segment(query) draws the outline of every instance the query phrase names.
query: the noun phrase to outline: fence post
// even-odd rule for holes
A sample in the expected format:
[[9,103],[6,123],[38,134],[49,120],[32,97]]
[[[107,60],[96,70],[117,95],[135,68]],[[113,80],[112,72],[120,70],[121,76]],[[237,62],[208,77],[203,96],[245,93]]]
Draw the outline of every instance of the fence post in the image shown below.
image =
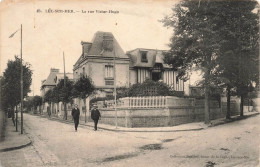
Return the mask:
[[155,98],[156,97],[152,96],[152,107],[155,107]]
[[132,108],[132,97],[129,97],[129,107]]
[[144,97],[139,97],[141,98],[140,101],[140,107],[143,108],[144,107],[143,102]]
[[137,108],[140,106],[139,101],[140,101],[140,97],[137,97],[136,100],[136,104]]
[[166,105],[169,109],[168,99],[168,96],[165,96],[165,107]]
[[159,96],[158,99],[158,106],[160,109],[161,105],[161,97],[163,96]]
[[196,108],[196,100],[197,99],[193,98],[193,114],[195,115],[192,117],[196,119],[196,112],[195,114]]
[[159,107],[158,103],[159,105],[158,101],[159,102],[158,96],[156,96],[155,99],[156,105],[155,103],[156,107],[157,109]]
[[130,108],[130,98],[128,96],[126,100],[127,102],[127,108]]
[[136,97],[133,98],[134,102],[134,106],[133,107],[135,108],[137,104],[136,103]]
[[151,108],[153,103],[152,102],[152,96],[148,96],[149,104],[149,108]]

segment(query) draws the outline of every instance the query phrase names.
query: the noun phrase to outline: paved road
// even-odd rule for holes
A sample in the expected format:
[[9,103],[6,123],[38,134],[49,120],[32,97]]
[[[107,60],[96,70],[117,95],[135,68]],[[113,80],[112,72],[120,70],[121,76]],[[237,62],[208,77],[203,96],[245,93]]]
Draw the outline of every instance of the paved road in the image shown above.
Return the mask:
[[151,133],[129,132],[114,132],[102,130],[94,131],[89,127],[80,127],[76,133],[72,124],[67,124],[32,115],[25,114],[25,127],[28,137],[33,141],[33,145],[22,149],[0,154],[0,166],[8,167],[23,166],[122,166],[196,166],[247,166],[257,166],[259,155],[259,127],[258,129],[259,116],[254,117],[244,120],[218,126],[204,130],[191,132],[155,132]]

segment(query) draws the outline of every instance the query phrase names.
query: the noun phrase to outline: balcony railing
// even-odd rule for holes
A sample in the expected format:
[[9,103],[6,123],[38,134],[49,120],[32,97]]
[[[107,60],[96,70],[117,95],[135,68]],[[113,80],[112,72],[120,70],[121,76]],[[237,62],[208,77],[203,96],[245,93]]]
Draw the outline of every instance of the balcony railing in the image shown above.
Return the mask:
[[120,101],[122,101],[120,107],[135,108],[164,108],[166,106],[167,102],[167,97],[165,96],[149,96],[145,97],[129,97],[121,98]]

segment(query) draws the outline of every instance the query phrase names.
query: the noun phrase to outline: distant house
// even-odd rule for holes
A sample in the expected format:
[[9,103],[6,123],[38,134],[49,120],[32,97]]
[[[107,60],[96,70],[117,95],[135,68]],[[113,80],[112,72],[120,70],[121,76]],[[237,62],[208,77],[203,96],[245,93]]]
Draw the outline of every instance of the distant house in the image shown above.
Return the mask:
[[[74,80],[79,79],[82,75],[91,77],[94,83],[94,84],[98,91],[98,96],[107,96],[113,94],[113,89],[116,75],[116,83],[117,87],[129,87],[129,62],[130,60],[118,43],[111,32],[96,32],[91,42],[81,42],[82,48],[82,53],[77,61],[73,67],[73,72]],[[115,69],[115,77],[114,74],[114,67]]]
[[[60,81],[60,80],[64,79],[64,73],[60,73],[59,70],[60,69],[51,68],[50,71],[50,73],[46,80],[44,80],[42,81],[41,92],[41,96],[44,97],[45,93],[49,90],[55,87]],[[67,76],[69,80],[73,80],[73,74],[71,73],[66,73],[66,78]]]
[[[50,73],[46,80],[43,80],[42,82],[41,91],[41,95],[44,100],[45,93],[49,90],[52,89],[63,79],[64,79],[64,73],[60,73],[59,70],[60,69],[51,68],[50,71]],[[42,107],[43,111],[43,113],[46,113],[48,109],[49,108],[52,112],[57,110],[62,107],[55,106],[52,103],[50,107],[49,104],[45,103],[44,103]],[[66,73],[66,77],[70,80],[73,81],[73,73]],[[71,107],[69,104],[67,107]],[[61,104],[58,105],[62,106]],[[51,107],[51,110],[50,108]]]
[[188,95],[188,90],[186,90],[188,85],[182,80],[177,77],[177,71],[173,71],[171,66],[165,63],[164,62],[164,54],[165,50],[147,49],[141,48],[139,48],[126,52],[130,59],[129,71],[130,75],[130,84],[141,83],[143,83],[146,79],[150,79],[154,81],[162,81],[171,87],[172,87],[173,90],[178,91],[184,91],[186,95],[187,93]]

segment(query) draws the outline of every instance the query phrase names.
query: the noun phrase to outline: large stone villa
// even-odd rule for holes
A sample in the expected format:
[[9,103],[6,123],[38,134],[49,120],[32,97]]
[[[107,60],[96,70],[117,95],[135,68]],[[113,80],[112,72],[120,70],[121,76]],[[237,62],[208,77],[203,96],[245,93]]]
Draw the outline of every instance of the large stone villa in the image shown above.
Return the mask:
[[[163,62],[163,54],[164,50],[148,49],[142,48],[138,48],[130,51],[124,52],[115,38],[112,33],[108,32],[96,32],[91,42],[81,42],[82,48],[82,53],[77,61],[73,67],[73,76],[75,81],[82,75],[86,75],[91,77],[97,89],[103,89],[99,92],[99,96],[103,96],[112,95],[115,81],[116,79],[116,87],[128,87],[136,83],[142,83],[147,79],[151,79],[155,81],[159,81],[160,80],[167,84],[177,91],[183,91],[188,95],[188,84],[184,82],[180,79],[178,79],[176,71],[173,71],[171,67]],[[114,74],[114,67],[115,69],[115,77]]]
[[[163,61],[165,50],[150,49],[142,48],[137,48],[133,50],[125,52],[124,51],[119,44],[112,33],[108,32],[98,32],[95,33],[91,42],[81,42],[82,48],[82,52],[73,67],[73,74],[66,74],[69,79],[78,80],[82,75],[88,76],[91,78],[97,90],[95,96],[96,97],[104,97],[113,95],[114,87],[114,83],[118,87],[125,87],[127,88],[131,85],[138,83],[143,83],[147,78],[155,81],[161,81],[167,84],[175,91],[183,91],[187,96],[189,93],[189,86],[187,82],[185,82],[177,77],[177,71],[173,71],[173,69]],[[46,80],[42,84],[42,94],[43,98],[47,90],[53,88],[64,75],[56,69],[51,69],[50,74]],[[45,112],[49,109],[56,114],[59,109],[61,115],[63,111],[63,106],[61,103],[57,104],[52,104],[50,105],[45,103],[43,108]],[[86,110],[88,116],[89,114],[89,103],[90,97],[85,100],[87,105],[85,109],[83,99],[74,99],[74,103],[78,104],[83,116]]]

